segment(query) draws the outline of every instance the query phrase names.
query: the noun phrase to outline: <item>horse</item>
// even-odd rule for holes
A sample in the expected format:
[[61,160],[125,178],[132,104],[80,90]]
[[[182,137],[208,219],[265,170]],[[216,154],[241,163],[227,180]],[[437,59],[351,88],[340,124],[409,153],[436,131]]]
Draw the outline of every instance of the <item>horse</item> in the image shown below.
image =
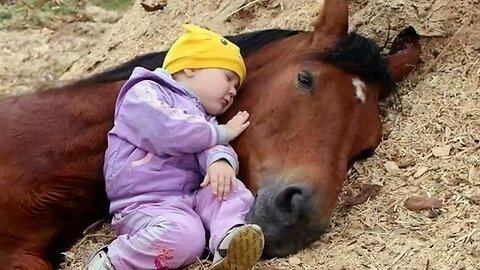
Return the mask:
[[[419,37],[412,28],[408,28],[397,36],[388,55],[383,55],[375,42],[357,33],[348,33],[348,6],[346,0],[324,0],[312,31],[270,29],[226,37],[241,48],[249,72],[232,108],[219,120],[223,122],[239,110],[250,111],[251,126],[232,144],[238,154],[241,166],[239,177],[255,195],[255,203],[248,215],[248,222],[259,224],[263,229],[266,241],[264,253],[266,257],[285,256],[308,246],[319,238],[328,226],[349,167],[354,161],[372,154],[381,141],[382,130],[378,102],[395,93],[396,83],[403,80],[420,62]],[[10,97],[0,101],[0,124],[2,128],[0,146],[0,264],[5,269],[51,270],[61,257],[60,253],[81,236],[83,230],[97,220],[108,216],[108,201],[105,193],[102,169],[107,133],[113,127],[113,112],[116,95],[136,65],[151,69],[161,66],[165,51],[140,56],[119,66],[85,79],[26,95]]]

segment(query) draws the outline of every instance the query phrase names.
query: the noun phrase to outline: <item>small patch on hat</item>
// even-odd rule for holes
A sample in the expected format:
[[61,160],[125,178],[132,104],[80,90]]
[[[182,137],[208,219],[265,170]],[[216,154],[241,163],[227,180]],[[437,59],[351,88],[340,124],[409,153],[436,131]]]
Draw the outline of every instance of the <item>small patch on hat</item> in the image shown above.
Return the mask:
[[227,45],[228,45],[228,41],[226,39],[222,38],[221,41],[222,44]]

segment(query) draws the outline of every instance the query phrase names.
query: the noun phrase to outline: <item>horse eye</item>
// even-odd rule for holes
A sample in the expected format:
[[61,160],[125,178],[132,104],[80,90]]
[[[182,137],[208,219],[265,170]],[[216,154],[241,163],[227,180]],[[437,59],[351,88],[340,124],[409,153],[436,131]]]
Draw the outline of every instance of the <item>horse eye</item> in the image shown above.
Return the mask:
[[302,88],[308,89],[309,90],[313,90],[313,77],[310,73],[306,72],[300,72],[297,77],[297,87]]

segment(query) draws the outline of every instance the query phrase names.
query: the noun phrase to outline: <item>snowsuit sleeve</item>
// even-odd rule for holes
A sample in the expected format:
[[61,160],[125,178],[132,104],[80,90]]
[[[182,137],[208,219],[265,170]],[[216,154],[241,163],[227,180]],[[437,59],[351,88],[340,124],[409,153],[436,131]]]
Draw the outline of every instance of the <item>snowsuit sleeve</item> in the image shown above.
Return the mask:
[[[237,155],[231,146],[227,144],[228,145],[215,145],[201,152],[197,153],[197,157],[201,170],[202,175],[205,175],[208,167],[213,163],[221,159],[227,160],[234,170],[236,175],[238,174],[239,166],[238,156]],[[210,122],[215,125],[219,125],[218,124],[215,118],[212,118]]]
[[189,114],[172,106],[173,99],[169,90],[152,81],[144,80],[134,85],[123,97],[118,103],[115,119],[115,131],[116,135],[147,151],[160,155],[165,154],[174,156],[189,153],[196,153],[201,152],[216,145],[227,144],[226,134],[226,130],[217,124],[208,122],[204,116]]

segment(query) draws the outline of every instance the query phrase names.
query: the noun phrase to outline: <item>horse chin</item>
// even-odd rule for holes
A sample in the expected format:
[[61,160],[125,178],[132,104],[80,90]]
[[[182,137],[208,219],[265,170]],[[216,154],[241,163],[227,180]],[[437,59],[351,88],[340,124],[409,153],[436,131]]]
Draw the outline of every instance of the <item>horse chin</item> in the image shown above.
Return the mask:
[[257,224],[262,228],[265,238],[265,246],[263,256],[267,258],[276,257],[285,257],[309,246],[320,238],[329,224],[330,215],[322,215],[318,209],[321,209],[315,199],[315,197],[307,186],[289,185],[270,185],[264,187],[258,191],[255,202],[247,216],[247,223]]
[[327,226],[323,224],[318,224],[319,228],[312,229],[308,229],[309,226],[305,224],[299,224],[297,228],[285,228],[280,232],[265,230],[265,245],[263,255],[264,258],[285,257],[289,255],[294,254],[301,250],[310,246],[320,238]]

